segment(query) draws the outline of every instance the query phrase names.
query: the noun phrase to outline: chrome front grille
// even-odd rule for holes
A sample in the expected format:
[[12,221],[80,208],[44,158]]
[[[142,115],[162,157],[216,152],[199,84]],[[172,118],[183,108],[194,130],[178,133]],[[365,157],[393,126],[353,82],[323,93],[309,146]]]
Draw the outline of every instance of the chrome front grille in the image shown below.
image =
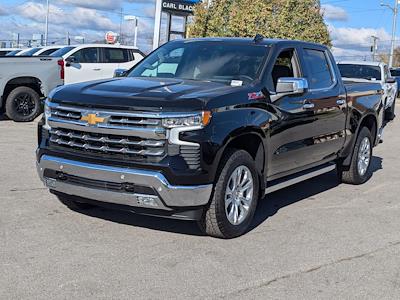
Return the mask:
[[79,131],[64,129],[52,129],[50,132],[50,142],[57,145],[84,150],[89,150],[104,153],[110,153],[128,154],[144,156],[163,156],[165,153],[165,141],[149,140],[142,140],[129,137],[125,137],[109,135],[97,134]]
[[50,127],[50,145],[75,150],[103,154],[117,154],[133,156],[140,159],[153,158],[162,159],[167,153],[167,137],[166,130],[162,126],[161,117],[157,114],[143,113],[129,113],[117,111],[107,111],[99,109],[93,109],[67,106],[54,103],[48,103],[48,109],[46,113]]
[[132,126],[159,126],[162,124],[161,123],[160,119],[153,119],[136,117],[116,116],[112,116],[109,121],[109,123],[113,125]]
[[80,120],[82,116],[81,112],[68,109],[68,108],[63,109],[62,107],[58,107],[54,109],[53,109],[51,113],[52,113],[52,116],[65,120],[72,120],[76,121],[77,119],[78,121]]

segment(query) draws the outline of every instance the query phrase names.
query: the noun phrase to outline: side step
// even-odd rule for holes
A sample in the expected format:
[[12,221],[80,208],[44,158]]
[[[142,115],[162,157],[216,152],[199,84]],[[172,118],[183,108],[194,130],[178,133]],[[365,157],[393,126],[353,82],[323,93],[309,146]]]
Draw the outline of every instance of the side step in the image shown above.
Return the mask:
[[321,167],[317,169],[313,168],[312,170],[305,173],[306,172],[301,172],[300,175],[294,175],[295,177],[292,176],[288,178],[288,177],[282,180],[276,180],[272,182],[272,186],[271,184],[267,185],[267,187],[265,191],[266,194],[272,193],[279,190],[290,186],[301,182],[318,176],[329,172],[335,169],[337,165],[333,164],[330,164],[326,166],[321,168]]

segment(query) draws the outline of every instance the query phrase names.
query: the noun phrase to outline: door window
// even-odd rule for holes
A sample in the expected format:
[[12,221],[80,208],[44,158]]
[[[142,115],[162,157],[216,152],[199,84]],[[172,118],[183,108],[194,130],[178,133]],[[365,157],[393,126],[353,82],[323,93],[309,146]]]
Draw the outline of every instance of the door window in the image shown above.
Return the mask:
[[129,54],[128,49],[114,48],[104,48],[104,55],[105,63],[124,63],[129,61]]
[[98,63],[98,48],[92,47],[94,48],[88,48],[82,49],[74,53],[73,55],[78,63]]
[[311,49],[304,49],[304,59],[309,73],[308,75],[309,85],[311,89],[320,89],[329,88],[334,83],[333,74],[328,60],[326,55],[324,51],[317,50]]
[[300,72],[297,61],[294,49],[289,49],[281,52],[277,58],[274,65],[272,72],[272,78],[275,90],[278,82],[279,78],[287,77],[300,78]]

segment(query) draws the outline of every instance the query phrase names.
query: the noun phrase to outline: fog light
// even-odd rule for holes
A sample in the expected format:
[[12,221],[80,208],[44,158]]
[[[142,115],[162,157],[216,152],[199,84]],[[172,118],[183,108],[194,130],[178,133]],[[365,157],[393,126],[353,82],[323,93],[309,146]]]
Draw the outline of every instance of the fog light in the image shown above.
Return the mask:
[[55,188],[57,185],[57,180],[52,178],[46,178],[45,181],[46,186],[49,188]]
[[158,198],[157,196],[143,195],[137,195],[137,202],[138,204],[143,206],[158,207],[158,203],[157,202]]

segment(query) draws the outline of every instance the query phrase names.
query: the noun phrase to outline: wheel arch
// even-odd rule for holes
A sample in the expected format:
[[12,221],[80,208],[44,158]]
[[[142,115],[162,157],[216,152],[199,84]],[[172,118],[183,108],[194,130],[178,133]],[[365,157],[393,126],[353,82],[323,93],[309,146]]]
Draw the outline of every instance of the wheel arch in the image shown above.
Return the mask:
[[23,86],[25,86],[31,88],[39,94],[39,96],[43,97],[44,96],[42,90],[41,91],[42,84],[41,80],[39,78],[32,76],[20,76],[9,80],[4,87],[2,98],[1,106],[4,107],[7,98],[11,91],[18,87]]
[[350,165],[354,152],[353,150],[358,137],[361,130],[365,127],[369,129],[373,138],[373,145],[376,145],[378,137],[378,124],[377,117],[374,113],[369,113],[365,115],[360,119],[358,127],[355,134],[353,136],[351,143],[352,147],[350,148],[352,149],[350,153],[343,161],[343,166],[350,166]]
[[256,129],[251,127],[247,127],[239,132],[234,132],[229,135],[224,143],[225,146],[220,150],[220,154],[218,156],[218,166],[217,173],[221,167],[221,163],[222,159],[226,153],[232,149],[244,150],[249,153],[254,160],[257,169],[260,185],[260,196],[264,196],[265,186],[265,182],[264,177],[266,166],[266,149],[264,141],[265,137],[264,133]]

